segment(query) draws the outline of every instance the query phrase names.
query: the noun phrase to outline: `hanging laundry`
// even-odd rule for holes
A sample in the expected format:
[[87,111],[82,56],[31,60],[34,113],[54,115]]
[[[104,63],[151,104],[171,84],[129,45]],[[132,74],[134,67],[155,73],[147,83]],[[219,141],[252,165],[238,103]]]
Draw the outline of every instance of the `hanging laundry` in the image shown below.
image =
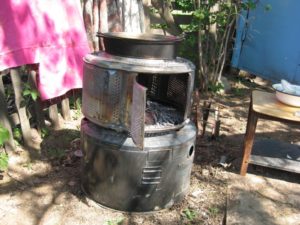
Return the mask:
[[89,52],[88,43],[82,17],[82,12],[79,0],[6,0],[1,2],[0,13],[0,71],[10,68],[28,64],[39,64],[38,88],[42,99],[48,99],[62,95],[71,89],[82,87],[82,78],[83,56]]

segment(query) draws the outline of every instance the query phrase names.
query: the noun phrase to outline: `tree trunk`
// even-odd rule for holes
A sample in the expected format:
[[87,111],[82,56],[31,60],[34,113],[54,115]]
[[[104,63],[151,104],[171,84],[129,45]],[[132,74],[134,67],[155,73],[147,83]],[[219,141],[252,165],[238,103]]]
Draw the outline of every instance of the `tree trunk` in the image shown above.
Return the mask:
[[172,14],[171,13],[171,4],[169,1],[161,0],[152,0],[152,5],[158,12],[161,17],[166,23],[168,27],[167,27],[166,31],[171,34],[174,35],[178,35],[182,33],[182,31],[180,27],[175,22]]
[[94,51],[99,51],[103,46],[96,36],[96,32],[118,32],[122,31],[131,32],[144,32],[145,28],[144,21],[144,14],[142,2],[139,0],[83,0],[83,14],[84,22],[89,42],[90,48]]

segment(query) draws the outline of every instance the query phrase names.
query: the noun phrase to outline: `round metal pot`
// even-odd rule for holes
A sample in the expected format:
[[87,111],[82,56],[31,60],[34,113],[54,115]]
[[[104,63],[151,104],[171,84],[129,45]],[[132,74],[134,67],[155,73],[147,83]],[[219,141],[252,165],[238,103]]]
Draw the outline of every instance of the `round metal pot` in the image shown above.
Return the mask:
[[179,43],[185,38],[182,36],[167,36],[155,34],[138,34],[122,32],[108,33],[102,33],[98,32],[97,36],[102,38],[104,44],[105,52],[114,55],[126,57],[140,58],[151,59],[175,59],[177,54],[177,50]]

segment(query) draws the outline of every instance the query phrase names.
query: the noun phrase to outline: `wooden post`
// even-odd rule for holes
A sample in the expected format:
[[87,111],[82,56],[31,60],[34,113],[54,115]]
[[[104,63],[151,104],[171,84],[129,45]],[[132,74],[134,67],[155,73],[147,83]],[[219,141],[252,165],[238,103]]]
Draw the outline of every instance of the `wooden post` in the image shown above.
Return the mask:
[[81,106],[82,108],[80,100],[82,95],[77,92],[78,91],[73,91],[74,101],[75,105],[75,109],[77,110],[81,110]]
[[196,119],[197,131],[197,135],[201,135],[203,131],[202,120],[203,122],[203,116],[201,107],[200,102],[200,96],[198,88],[195,92],[196,111]]
[[27,147],[31,147],[32,145],[31,129],[29,121],[26,112],[26,105],[21,103],[25,103],[22,94],[22,89],[20,73],[18,68],[12,68],[10,71],[11,78],[12,80],[15,97],[15,103],[17,110],[19,116],[22,133],[23,138],[25,146]]
[[10,135],[9,139],[5,144],[5,149],[11,151],[15,149],[15,147],[12,130],[10,120],[9,122],[9,118],[7,108],[7,103],[5,97],[5,91],[3,82],[2,77],[8,74],[9,72],[9,70],[5,70],[7,71],[0,72],[0,123],[8,130]]
[[214,117],[212,129],[212,138],[215,138],[219,137],[220,127],[219,112],[219,108],[217,105],[214,110]]
[[[37,124],[37,129],[39,133],[40,135],[41,133],[41,129],[45,127],[45,119],[41,105],[42,105],[42,102],[40,98],[38,97],[34,102],[35,117]],[[31,88],[35,90],[37,90],[36,77],[36,71],[32,69],[31,69],[29,73],[28,80],[29,83]]]
[[65,97],[66,98],[62,99],[61,104],[62,115],[65,121],[66,120],[71,120],[70,109],[69,102],[69,98]]
[[201,136],[202,135],[203,137],[206,131],[206,128],[208,121],[210,110],[212,102],[211,100],[209,101],[204,101],[203,108],[203,112],[202,110],[203,116],[203,125],[202,129],[203,128]]
[[252,106],[252,102],[251,100],[249,109],[248,118],[246,132],[244,140],[244,145],[243,150],[244,148],[243,158],[240,171],[240,175],[244,176],[246,175],[250,157],[253,145],[254,138],[255,134],[256,127],[258,118],[256,114],[253,110]]
[[54,105],[50,105],[49,108],[49,118],[52,124],[53,129],[58,129],[60,126],[59,118],[58,113],[58,109],[57,104],[52,104]]

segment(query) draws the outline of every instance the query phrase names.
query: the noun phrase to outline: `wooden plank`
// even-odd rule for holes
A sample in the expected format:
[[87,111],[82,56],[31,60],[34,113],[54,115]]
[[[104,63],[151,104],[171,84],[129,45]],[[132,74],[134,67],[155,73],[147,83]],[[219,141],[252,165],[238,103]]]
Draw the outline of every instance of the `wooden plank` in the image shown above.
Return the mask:
[[250,159],[250,163],[253,164],[273,168],[287,171],[291,172],[300,173],[300,146],[294,145],[280,141],[269,139],[259,139],[255,141]]
[[63,100],[62,98],[61,105],[62,115],[65,120],[71,120],[70,108],[69,103],[69,98],[64,98]]
[[10,151],[15,149],[15,145],[14,143],[12,130],[10,121],[9,120],[7,109],[7,103],[5,97],[5,91],[2,77],[7,74],[5,74],[3,71],[0,76],[0,123],[9,131],[10,137],[9,139],[5,145],[5,149]]
[[[41,130],[45,127],[45,119],[44,114],[42,108],[42,102],[40,98],[38,97],[34,102],[35,120],[36,118],[37,125],[37,129],[39,133],[40,134],[41,134]],[[32,69],[31,69],[29,73],[28,82],[29,80],[30,87],[34,90],[39,90],[37,89],[36,78],[36,71]]]
[[11,80],[12,80],[15,97],[15,103],[17,110],[19,116],[22,133],[24,144],[27,147],[31,147],[32,145],[31,129],[29,121],[26,112],[26,106],[22,104],[24,101],[22,94],[22,83],[20,75],[19,70],[18,68],[14,68],[10,70]]
[[60,127],[60,123],[58,113],[58,109],[57,104],[52,104],[54,105],[50,105],[49,108],[49,118],[51,122],[53,129],[59,129]]
[[300,117],[295,114],[300,111],[300,107],[292,107],[284,104],[280,102],[276,99],[275,93],[271,93],[260,91],[255,90],[252,94],[253,104],[253,110],[258,113],[269,116],[287,120],[298,122],[300,122]]

